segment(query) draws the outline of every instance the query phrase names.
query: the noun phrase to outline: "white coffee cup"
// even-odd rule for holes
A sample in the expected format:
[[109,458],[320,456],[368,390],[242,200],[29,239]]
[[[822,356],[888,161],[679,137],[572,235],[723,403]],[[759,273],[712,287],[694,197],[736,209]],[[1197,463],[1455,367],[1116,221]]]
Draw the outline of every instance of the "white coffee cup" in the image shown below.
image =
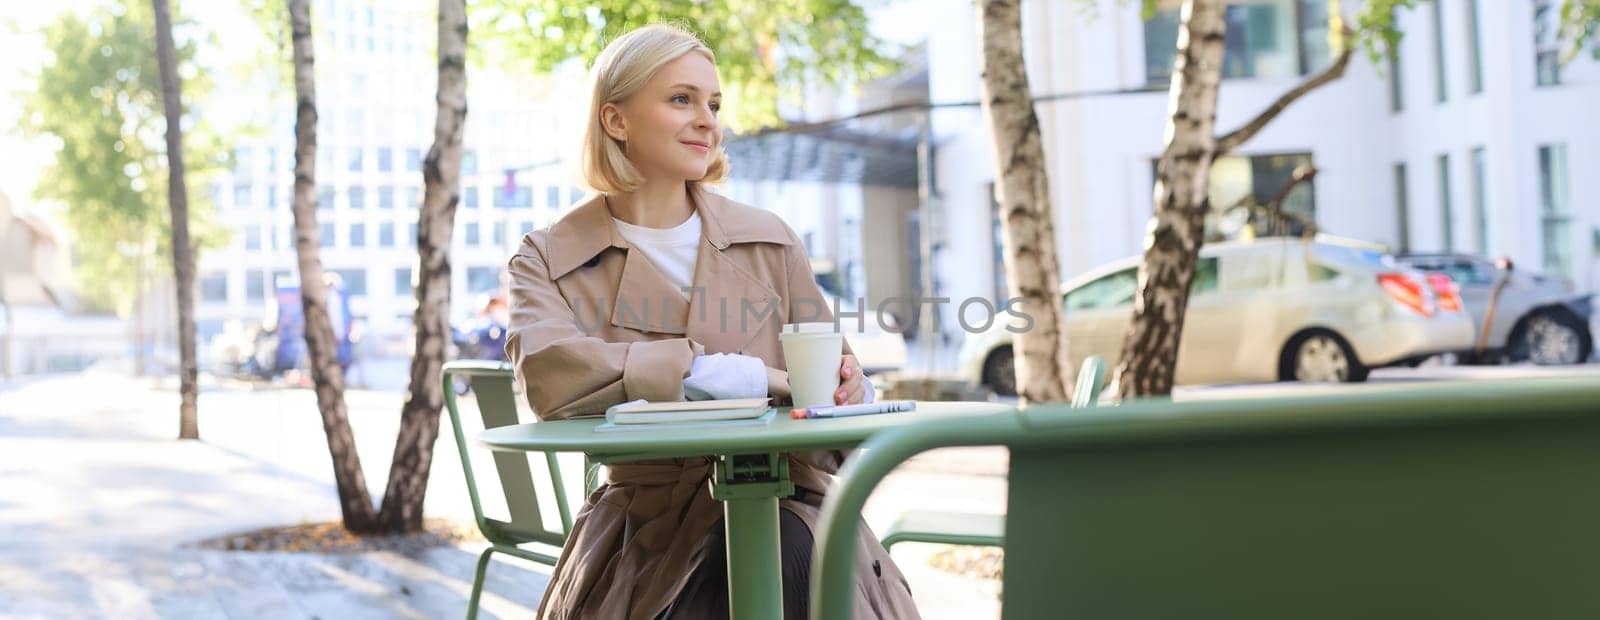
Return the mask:
[[843,348],[843,335],[836,330],[832,322],[786,324],[781,327],[780,339],[786,364],[794,408],[834,405],[834,392],[838,389],[840,378],[839,373]]

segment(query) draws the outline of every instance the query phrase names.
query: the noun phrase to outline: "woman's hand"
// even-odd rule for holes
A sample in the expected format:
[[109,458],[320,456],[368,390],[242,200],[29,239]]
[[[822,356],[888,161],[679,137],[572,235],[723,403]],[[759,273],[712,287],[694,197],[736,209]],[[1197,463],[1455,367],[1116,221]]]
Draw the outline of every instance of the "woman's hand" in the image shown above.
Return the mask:
[[840,386],[834,394],[835,405],[854,404],[860,404],[865,400],[866,389],[860,365],[855,356],[847,354],[842,357],[839,371],[840,375]]

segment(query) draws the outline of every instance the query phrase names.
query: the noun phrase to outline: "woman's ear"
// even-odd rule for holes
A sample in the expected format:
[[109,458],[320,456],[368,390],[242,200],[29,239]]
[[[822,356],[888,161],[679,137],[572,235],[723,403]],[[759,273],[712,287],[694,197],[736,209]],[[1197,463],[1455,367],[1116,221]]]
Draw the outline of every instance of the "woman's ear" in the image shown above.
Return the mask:
[[607,135],[616,140],[626,142],[626,132],[625,121],[618,106],[613,103],[605,103],[600,110],[600,122]]

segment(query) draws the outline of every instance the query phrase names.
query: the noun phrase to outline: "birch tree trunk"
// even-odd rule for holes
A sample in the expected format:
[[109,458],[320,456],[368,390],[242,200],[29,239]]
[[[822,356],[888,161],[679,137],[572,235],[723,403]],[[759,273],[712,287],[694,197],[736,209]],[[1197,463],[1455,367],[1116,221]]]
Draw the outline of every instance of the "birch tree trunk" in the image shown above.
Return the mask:
[[1204,233],[1204,218],[1210,208],[1208,198],[1210,163],[1246,143],[1302,97],[1343,77],[1352,56],[1354,32],[1345,25],[1338,0],[1327,2],[1331,47],[1338,54],[1329,66],[1285,92],[1240,127],[1220,137],[1212,137],[1224,53],[1225,9],[1221,0],[1187,0],[1184,5],[1171,91],[1172,106],[1166,130],[1167,145],[1158,164],[1155,192],[1155,208],[1141,266],[1133,319],[1124,344],[1117,373],[1120,398],[1170,395],[1174,382],[1189,292]]
[[1171,81],[1164,150],[1158,162],[1154,192],[1154,213],[1145,239],[1143,260],[1138,273],[1138,290],[1134,299],[1133,314],[1116,373],[1121,398],[1167,395],[1171,392],[1187,302],[1203,231],[1208,202],[1209,175],[1216,148],[1214,128],[1226,29],[1224,0],[1183,0],[1176,58]]
[[199,439],[197,413],[198,377],[194,315],[194,256],[188,228],[188,210],[181,128],[182,106],[180,82],[168,0],[152,0],[156,25],[156,45],[166,129],[165,133],[169,173],[168,192],[171,222],[171,241],[177,302],[180,388],[180,439]]
[[292,37],[296,109],[295,179],[292,205],[306,342],[317,400],[332,461],[345,529],[359,533],[372,532],[376,524],[375,514],[349,424],[344,399],[344,375],[337,359],[336,344],[327,305],[327,290],[319,255],[315,175],[316,129],[317,122],[313,46],[308,0],[289,0],[289,15]]
[[415,347],[411,363],[408,392],[379,519],[381,530],[393,533],[421,531],[425,496],[443,401],[441,374],[449,342],[448,318],[451,283],[450,249],[454,218],[460,195],[463,127],[467,112],[465,57],[468,31],[464,0],[440,0],[438,8],[438,68],[434,141],[424,161],[424,193],[418,228],[419,273],[416,311],[414,315]]
[[1002,238],[1009,297],[1022,298],[1023,308],[1034,318],[1033,328],[1015,335],[1014,342],[1018,397],[1024,402],[1059,402],[1067,399],[1071,377],[1062,322],[1062,300],[1052,211],[1039,122],[1035,112],[1023,57],[1020,0],[981,0],[979,4],[982,84],[982,106],[991,127],[998,177],[995,190],[1002,218]]

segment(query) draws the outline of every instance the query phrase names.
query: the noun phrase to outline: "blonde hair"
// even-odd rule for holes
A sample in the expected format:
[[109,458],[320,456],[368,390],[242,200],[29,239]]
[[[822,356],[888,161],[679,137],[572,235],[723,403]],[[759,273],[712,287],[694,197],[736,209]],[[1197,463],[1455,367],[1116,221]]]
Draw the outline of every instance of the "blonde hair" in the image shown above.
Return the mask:
[[[587,185],[602,193],[632,192],[644,183],[643,176],[625,155],[623,144],[606,133],[601,121],[600,110],[606,103],[621,103],[632,96],[663,66],[689,53],[698,53],[715,63],[714,54],[696,35],[682,27],[671,24],[654,24],[630,31],[608,44],[595,61],[591,74],[592,88],[591,104],[581,151],[581,171]],[[709,166],[704,177],[688,182],[714,184],[723,181],[729,167],[726,153],[719,144],[715,159]]]

